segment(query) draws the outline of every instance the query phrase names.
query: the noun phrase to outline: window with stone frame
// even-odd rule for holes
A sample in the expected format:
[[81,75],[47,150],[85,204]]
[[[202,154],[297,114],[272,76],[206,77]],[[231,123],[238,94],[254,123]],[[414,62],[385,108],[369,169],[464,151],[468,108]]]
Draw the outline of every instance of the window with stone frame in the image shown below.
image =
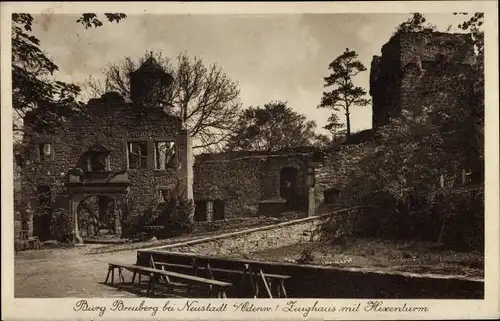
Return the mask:
[[175,143],[171,141],[155,141],[155,170],[165,170],[169,168],[175,168]]
[[128,169],[147,169],[148,151],[147,146],[147,142],[143,141],[138,141],[136,142],[129,142],[127,147],[128,159]]
[[42,161],[47,161],[51,159],[52,157],[52,145],[49,143],[42,143],[38,144],[38,152],[39,160]]
[[87,167],[89,172],[106,172],[110,171],[110,156],[108,152],[91,152],[88,157],[87,160]]

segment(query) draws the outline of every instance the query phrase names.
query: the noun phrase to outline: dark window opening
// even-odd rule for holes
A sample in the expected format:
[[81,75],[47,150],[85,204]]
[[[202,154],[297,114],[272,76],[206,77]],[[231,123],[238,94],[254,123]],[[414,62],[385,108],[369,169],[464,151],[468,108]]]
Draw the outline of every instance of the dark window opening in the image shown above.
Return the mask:
[[49,209],[51,206],[51,191],[50,186],[46,185],[41,185],[37,187],[38,194],[38,198],[40,209],[45,210]]
[[213,204],[213,220],[215,221],[220,220],[224,220],[225,216],[224,209],[225,211],[225,205],[223,200],[215,200]]
[[101,172],[110,171],[109,153],[92,153],[89,155],[88,162],[88,171],[95,172]]
[[175,168],[175,143],[166,141],[159,141],[155,143],[155,170],[164,170],[168,168]]
[[143,169],[147,168],[147,157],[148,159],[147,142],[128,142],[128,169]]
[[194,218],[196,222],[201,222],[206,221],[207,216],[207,212],[206,211],[207,205],[206,201],[199,201],[195,202],[195,214]]
[[336,189],[328,189],[323,192],[324,198],[324,203],[327,204],[334,204],[338,202],[340,195],[340,191]]

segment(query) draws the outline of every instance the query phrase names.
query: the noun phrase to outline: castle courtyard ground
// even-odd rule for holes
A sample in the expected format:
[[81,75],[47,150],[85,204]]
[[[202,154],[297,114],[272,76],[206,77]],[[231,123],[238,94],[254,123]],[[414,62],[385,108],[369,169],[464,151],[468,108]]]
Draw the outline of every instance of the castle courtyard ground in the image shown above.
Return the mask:
[[[100,245],[88,245],[81,247],[34,250],[20,252],[15,255],[15,297],[45,297],[49,298],[78,297],[136,297],[138,293],[102,284],[107,274],[107,266],[109,262],[134,263],[136,259],[137,249],[121,250],[125,247],[116,247],[117,251],[110,251],[111,247]],[[328,264],[334,261],[336,266],[355,267],[371,267],[379,270],[406,271],[406,272],[456,275],[475,278],[483,278],[483,261],[480,253],[451,251],[435,248],[432,244],[411,242],[397,243],[371,239],[361,240],[345,246],[329,248],[314,246],[312,264]],[[304,249],[311,248],[312,244],[298,244],[293,246],[268,250],[253,254],[253,258],[272,261],[297,260]],[[125,280],[130,282],[131,274],[126,271]],[[169,242],[181,242],[182,238],[177,238]],[[182,296],[181,293],[166,296]],[[143,247],[152,244],[142,243]],[[103,249],[107,250],[103,253],[98,253]]]
[[62,249],[54,249],[32,250],[18,253],[15,257],[15,277],[14,281],[15,287],[15,297],[43,297],[52,298],[75,297],[134,297],[134,294],[102,284],[107,274],[107,266],[109,262],[128,263],[134,263],[136,258],[136,250],[131,250],[98,254],[91,254],[96,245],[85,245],[87,246]]

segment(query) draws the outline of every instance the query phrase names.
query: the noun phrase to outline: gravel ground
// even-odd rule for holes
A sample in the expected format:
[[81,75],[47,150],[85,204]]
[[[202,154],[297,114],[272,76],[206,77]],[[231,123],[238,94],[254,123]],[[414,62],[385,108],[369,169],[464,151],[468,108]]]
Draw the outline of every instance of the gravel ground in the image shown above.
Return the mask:
[[351,267],[368,268],[392,272],[399,271],[417,273],[448,275],[476,278],[484,278],[484,254],[476,252],[463,252],[450,250],[436,243],[411,241],[392,241],[376,239],[349,239],[345,244],[325,245],[314,243],[302,243],[253,253],[249,256],[255,259],[273,261],[296,262],[305,250],[310,250],[311,256],[309,261],[303,263],[343,267]]
[[105,279],[109,262],[128,263],[135,263],[136,257],[136,251],[127,251],[111,253],[87,255],[94,245],[85,245],[87,246],[62,249],[51,249],[35,251],[34,250],[21,252],[15,255],[15,297],[38,297],[51,298],[74,297],[134,297],[134,294],[101,284]]

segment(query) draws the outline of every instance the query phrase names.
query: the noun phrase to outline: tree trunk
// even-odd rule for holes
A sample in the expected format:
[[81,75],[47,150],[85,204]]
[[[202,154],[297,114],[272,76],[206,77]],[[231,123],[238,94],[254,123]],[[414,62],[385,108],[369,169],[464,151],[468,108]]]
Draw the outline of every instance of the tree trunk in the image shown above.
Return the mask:
[[350,124],[350,114],[347,108],[346,114],[345,112],[346,118],[346,138],[349,138],[351,133]]

